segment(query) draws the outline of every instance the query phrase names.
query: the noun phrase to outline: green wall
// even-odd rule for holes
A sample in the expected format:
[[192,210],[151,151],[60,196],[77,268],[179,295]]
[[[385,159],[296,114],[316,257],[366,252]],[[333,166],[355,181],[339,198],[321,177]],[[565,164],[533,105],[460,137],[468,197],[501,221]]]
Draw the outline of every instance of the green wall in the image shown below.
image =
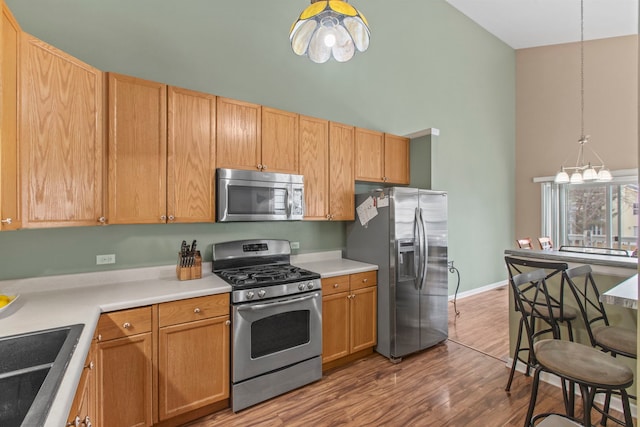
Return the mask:
[[[353,4],[365,14],[373,30],[370,49],[347,63],[316,64],[292,53],[287,37],[291,23],[310,2],[238,0],[191,0],[183,3],[170,0],[6,0],[24,30],[102,70],[126,74],[368,128],[404,135],[432,127],[440,129],[440,136],[431,140],[430,158],[412,158],[413,176],[424,172],[415,168],[430,167],[430,187],[449,191],[450,257],[463,275],[460,292],[504,279],[503,249],[511,247],[514,225],[515,75],[515,51],[495,38],[442,0],[353,0]],[[296,223],[115,226],[52,230],[27,230],[0,234],[0,278],[7,278],[97,270],[95,254],[116,252],[118,268],[172,263],[181,239],[195,238],[209,247],[213,242],[238,238],[271,236],[301,241],[301,252],[341,248],[344,244],[344,223]]]

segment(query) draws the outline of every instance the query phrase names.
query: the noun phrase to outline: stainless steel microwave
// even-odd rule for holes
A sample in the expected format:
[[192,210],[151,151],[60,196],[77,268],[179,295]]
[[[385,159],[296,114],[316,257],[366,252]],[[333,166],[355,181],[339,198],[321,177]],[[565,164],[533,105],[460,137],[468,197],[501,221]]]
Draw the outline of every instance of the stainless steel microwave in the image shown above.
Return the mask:
[[218,168],[217,173],[217,222],[248,221],[302,220],[304,216],[304,183],[302,175],[288,174]]

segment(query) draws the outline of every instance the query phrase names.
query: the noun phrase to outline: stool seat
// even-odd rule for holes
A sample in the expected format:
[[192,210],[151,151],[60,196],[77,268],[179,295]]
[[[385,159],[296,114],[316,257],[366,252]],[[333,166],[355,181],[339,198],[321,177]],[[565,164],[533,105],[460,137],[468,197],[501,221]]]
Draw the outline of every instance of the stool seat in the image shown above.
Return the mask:
[[636,331],[613,326],[599,326],[597,327],[592,327],[593,336],[597,344],[606,349],[622,352],[625,354],[637,357],[637,336]]
[[[551,307],[551,314],[555,320],[561,320],[561,316],[563,321],[569,320],[573,320],[577,319],[578,315],[578,311],[574,308],[565,304],[562,309],[562,313],[560,313],[560,307],[554,306]],[[530,315],[532,310],[528,306],[524,306],[524,310],[527,315]],[[546,302],[542,301],[539,304],[546,304]],[[537,312],[536,314],[537,317],[541,317]]]
[[539,363],[552,372],[581,383],[597,384],[606,387],[629,387],[633,382],[633,373],[630,368],[622,364],[610,355],[588,346],[568,341],[553,339],[545,339],[534,343],[534,352]]
[[555,414],[553,414],[546,417],[543,421],[536,425],[536,427],[574,427],[579,426],[577,427],[583,426],[565,417]]

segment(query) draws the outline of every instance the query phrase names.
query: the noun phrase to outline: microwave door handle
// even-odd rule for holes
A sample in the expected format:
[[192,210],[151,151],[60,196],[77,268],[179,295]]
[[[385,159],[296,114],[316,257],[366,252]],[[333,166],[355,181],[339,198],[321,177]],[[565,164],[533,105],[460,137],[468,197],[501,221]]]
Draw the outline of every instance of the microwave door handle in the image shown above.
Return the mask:
[[288,188],[286,189],[285,189],[287,212],[287,218],[290,218],[292,213],[293,204],[292,195]]

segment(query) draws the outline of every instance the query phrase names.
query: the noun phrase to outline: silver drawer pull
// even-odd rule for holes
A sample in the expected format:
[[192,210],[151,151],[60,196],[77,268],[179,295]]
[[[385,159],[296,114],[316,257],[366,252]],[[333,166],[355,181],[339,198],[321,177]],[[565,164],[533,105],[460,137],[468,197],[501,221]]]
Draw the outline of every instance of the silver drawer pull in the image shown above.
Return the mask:
[[129,329],[131,326],[132,325],[128,322],[126,322],[123,324],[123,328],[125,329]]
[[0,220],[1,223],[8,224],[12,224],[12,218],[8,218]]
[[197,314],[201,312],[200,308],[195,308],[194,310],[194,314],[195,313]]
[[367,283],[368,281],[367,277],[366,279],[365,277],[362,281],[363,283]]
[[338,288],[339,286],[338,282],[337,284],[336,282],[333,286],[334,288]]

